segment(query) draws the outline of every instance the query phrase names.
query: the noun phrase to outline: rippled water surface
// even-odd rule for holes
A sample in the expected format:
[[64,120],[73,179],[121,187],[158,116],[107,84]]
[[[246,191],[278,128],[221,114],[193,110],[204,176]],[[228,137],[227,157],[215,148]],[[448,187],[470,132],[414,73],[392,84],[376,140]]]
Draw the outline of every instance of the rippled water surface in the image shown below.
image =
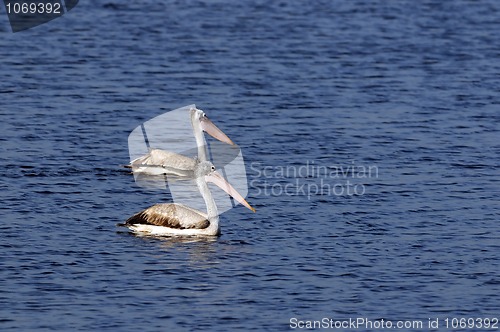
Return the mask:
[[[500,3],[496,1],[318,1],[308,2],[238,1],[142,1],[129,2],[85,1],[59,19],[23,32],[11,34],[3,8],[0,14],[0,168],[0,331],[76,331],[291,330],[290,318],[305,320],[363,318],[392,320],[500,316],[499,176],[500,148]],[[207,113],[241,147],[246,160],[249,186],[248,200],[258,211],[254,214],[240,206],[221,215],[222,237],[210,240],[177,240],[134,236],[116,225],[141,209],[166,200],[164,192],[139,189],[121,166],[128,163],[127,136],[137,125],[168,110],[195,103]]]

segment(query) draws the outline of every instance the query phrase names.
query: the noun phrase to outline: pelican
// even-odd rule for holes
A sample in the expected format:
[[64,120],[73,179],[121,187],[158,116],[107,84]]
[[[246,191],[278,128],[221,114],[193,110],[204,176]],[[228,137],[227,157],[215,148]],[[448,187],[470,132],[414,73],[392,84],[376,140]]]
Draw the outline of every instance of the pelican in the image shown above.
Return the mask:
[[169,236],[216,236],[220,235],[219,215],[216,204],[208,186],[208,182],[213,183],[222,189],[243,205],[254,212],[256,211],[216,170],[214,165],[210,161],[202,160],[195,160],[194,174],[197,187],[201,194],[205,202],[207,209],[207,213],[202,212],[181,204],[173,203],[163,203],[154,205],[134,215],[127,220],[124,225],[133,231],[152,235]]
[[[153,148],[147,154],[132,161],[129,166],[134,173],[138,173],[150,175],[170,174],[182,177],[193,177],[193,172],[196,165],[196,160],[192,158],[176,153],[159,149]],[[206,143],[203,132],[207,133],[220,141],[231,145],[235,145],[230,138],[215,125],[206,115],[204,111],[193,107],[190,111],[191,122],[198,150],[198,159],[202,161],[207,161]]]

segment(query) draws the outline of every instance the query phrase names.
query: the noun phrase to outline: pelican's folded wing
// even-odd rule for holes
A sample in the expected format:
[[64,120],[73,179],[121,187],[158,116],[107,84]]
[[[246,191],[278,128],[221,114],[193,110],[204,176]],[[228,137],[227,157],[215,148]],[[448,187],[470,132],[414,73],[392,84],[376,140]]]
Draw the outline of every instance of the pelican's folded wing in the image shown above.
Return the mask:
[[172,228],[181,229],[203,229],[209,227],[209,222],[206,215],[198,211],[183,205],[172,203],[166,203],[162,204],[156,204],[130,217],[125,223],[126,225],[141,224],[147,224]]
[[195,159],[187,157],[183,155],[176,153],[159,149],[151,149],[147,154],[131,161],[131,167],[145,165],[156,166],[160,166],[178,169],[181,170],[194,170],[196,163]]

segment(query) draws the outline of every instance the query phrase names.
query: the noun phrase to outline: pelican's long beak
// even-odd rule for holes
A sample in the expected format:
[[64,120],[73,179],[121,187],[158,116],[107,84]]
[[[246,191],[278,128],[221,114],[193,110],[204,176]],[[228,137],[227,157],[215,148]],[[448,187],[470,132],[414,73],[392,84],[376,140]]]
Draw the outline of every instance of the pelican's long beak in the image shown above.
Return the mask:
[[235,145],[231,139],[223,132],[210,120],[205,116],[200,120],[201,128],[207,133],[213,137],[220,141],[231,145]]
[[215,184],[243,205],[254,212],[255,212],[255,209],[251,206],[249,204],[221,175],[217,171],[213,171],[213,172],[205,176],[205,178],[207,182],[211,182]]

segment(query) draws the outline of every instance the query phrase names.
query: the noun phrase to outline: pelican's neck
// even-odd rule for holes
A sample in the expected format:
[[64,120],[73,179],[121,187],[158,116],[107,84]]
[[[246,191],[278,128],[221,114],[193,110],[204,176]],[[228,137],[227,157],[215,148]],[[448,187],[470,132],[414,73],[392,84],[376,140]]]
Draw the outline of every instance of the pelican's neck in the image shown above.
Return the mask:
[[201,161],[207,161],[206,142],[201,125],[199,121],[193,119],[192,122],[193,130],[197,146],[198,152],[198,159]]
[[214,234],[219,234],[220,230],[219,225],[219,216],[217,207],[214,199],[211,193],[207,183],[203,175],[196,179],[197,184],[201,194],[205,202],[207,209],[207,218],[210,224],[208,230]]

